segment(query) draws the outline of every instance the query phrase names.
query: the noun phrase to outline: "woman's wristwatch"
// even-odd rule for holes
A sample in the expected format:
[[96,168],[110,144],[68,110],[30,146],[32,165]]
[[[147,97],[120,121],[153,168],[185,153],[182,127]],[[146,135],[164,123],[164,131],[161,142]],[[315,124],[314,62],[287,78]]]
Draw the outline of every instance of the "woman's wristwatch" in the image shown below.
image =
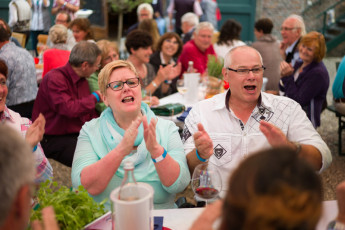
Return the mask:
[[327,227],[327,230],[345,230],[345,224],[335,220],[334,220],[330,222]]

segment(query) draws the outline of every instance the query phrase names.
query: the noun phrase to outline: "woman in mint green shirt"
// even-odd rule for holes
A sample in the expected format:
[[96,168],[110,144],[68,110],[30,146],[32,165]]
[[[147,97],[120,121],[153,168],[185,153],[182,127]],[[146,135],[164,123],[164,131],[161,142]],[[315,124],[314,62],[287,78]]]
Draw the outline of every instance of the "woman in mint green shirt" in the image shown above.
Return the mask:
[[[183,191],[189,183],[190,177],[182,142],[175,124],[171,121],[158,118],[146,104],[142,102],[141,87],[137,72],[132,64],[127,61],[118,60],[107,64],[101,71],[99,75],[99,84],[104,103],[109,107],[98,118],[84,124],[79,135],[72,167],[72,183],[74,187],[83,185],[91,196],[98,202],[108,198],[111,191],[120,186],[124,175],[123,164],[127,161],[131,161],[135,164],[134,174],[137,181],[150,184],[154,190],[154,207],[158,209],[175,207],[174,201],[176,193]],[[110,209],[109,200],[105,206]]]
[[[101,40],[96,43],[102,52],[101,55],[101,65],[100,69],[101,69],[107,64],[111,62],[119,59],[118,48],[116,42],[112,42],[107,40]],[[87,79],[91,93],[96,91],[99,90],[98,81],[99,70],[94,73],[88,78]],[[96,104],[96,109],[100,115],[107,107],[103,102],[102,102],[100,102]]]

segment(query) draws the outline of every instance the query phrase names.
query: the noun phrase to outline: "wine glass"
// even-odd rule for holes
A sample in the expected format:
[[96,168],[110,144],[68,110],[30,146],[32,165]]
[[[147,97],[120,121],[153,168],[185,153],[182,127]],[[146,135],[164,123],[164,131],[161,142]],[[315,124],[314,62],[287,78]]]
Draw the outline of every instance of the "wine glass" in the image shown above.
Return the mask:
[[186,87],[184,79],[178,79],[176,83],[177,89],[180,94],[183,95],[187,92],[187,87]]
[[202,200],[206,200],[206,204],[207,204],[207,200],[210,200],[216,198],[220,192],[222,187],[222,182],[220,174],[218,170],[215,165],[210,163],[211,164],[205,163],[207,164],[200,164],[195,167],[192,178],[191,183],[192,188],[197,198],[199,198]]

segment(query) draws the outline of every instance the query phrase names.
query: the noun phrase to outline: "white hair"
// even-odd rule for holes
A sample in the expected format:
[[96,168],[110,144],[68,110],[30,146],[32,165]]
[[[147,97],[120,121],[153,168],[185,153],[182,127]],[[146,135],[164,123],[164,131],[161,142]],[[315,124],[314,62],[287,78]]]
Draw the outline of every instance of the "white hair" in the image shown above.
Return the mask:
[[1,198],[0,207],[0,226],[2,226],[5,221],[6,216],[7,217],[20,188],[26,184],[33,183],[35,178],[35,171],[34,156],[28,145],[23,138],[17,131],[5,124],[0,124],[0,185],[0,200]]
[[233,47],[233,48],[229,50],[225,56],[224,61],[224,68],[226,68],[230,66],[232,61],[232,54],[235,50],[240,49],[251,49],[253,50],[259,55],[260,59],[261,65],[263,65],[263,60],[261,55],[260,52],[259,52],[254,48],[246,45],[242,45],[242,46]]
[[143,3],[139,5],[137,9],[137,14],[139,17],[141,10],[148,10],[150,12],[151,16],[151,19],[153,14],[153,9],[151,5],[147,3]]
[[181,17],[181,23],[187,22],[191,27],[193,27],[199,24],[199,20],[198,16],[195,13],[189,12],[185,14]]
[[301,29],[301,36],[307,35],[306,34],[305,24],[302,16],[296,14],[292,14],[286,19],[294,19],[294,26]]
[[204,29],[208,29],[212,31],[213,33],[214,29],[214,26],[212,25],[213,24],[207,21],[203,21],[205,22],[202,22],[197,25],[194,33],[197,34],[198,34],[200,30]]

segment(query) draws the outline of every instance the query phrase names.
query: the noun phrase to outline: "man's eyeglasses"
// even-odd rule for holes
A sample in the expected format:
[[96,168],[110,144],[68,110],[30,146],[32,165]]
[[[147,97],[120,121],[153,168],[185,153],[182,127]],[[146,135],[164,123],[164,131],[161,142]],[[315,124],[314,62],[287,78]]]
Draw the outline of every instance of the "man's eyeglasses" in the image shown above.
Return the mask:
[[254,75],[258,75],[263,73],[263,71],[267,68],[263,66],[259,67],[250,69],[233,69],[229,67],[227,67],[228,70],[238,73],[240,75],[245,75],[249,74],[250,70]]
[[283,31],[291,31],[298,28],[299,27],[281,27],[280,30]]
[[127,83],[128,87],[133,88],[137,87],[139,84],[139,78],[130,78],[123,82],[121,81],[117,81],[111,82],[105,86],[107,87],[105,88],[110,88],[114,91],[118,91],[123,89],[125,83],[126,85]]

